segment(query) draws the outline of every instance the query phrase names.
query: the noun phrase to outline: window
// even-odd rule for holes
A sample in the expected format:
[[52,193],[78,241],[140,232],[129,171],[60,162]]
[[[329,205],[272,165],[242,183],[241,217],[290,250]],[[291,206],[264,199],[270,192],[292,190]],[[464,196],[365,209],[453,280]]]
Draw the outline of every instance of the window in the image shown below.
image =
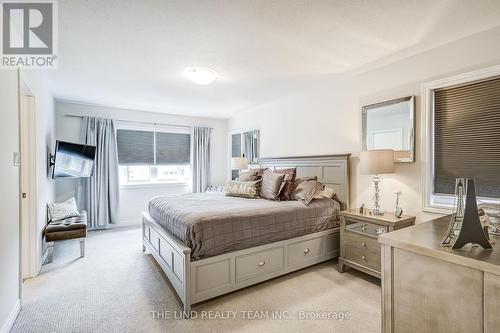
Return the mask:
[[191,180],[190,161],[190,134],[186,133],[160,131],[156,130],[152,131],[132,129],[118,129],[117,134],[117,139],[118,157],[120,168],[120,185],[127,185],[161,184],[170,183],[189,183]]
[[[231,157],[238,157],[242,156],[242,155],[241,143],[242,137],[241,133],[231,134]],[[238,170],[231,170],[231,179],[233,180],[238,178],[239,172]]]
[[454,195],[455,179],[459,177],[475,178],[476,193],[480,197],[500,199],[500,78],[456,87],[436,90],[434,100],[435,114],[434,119],[435,123],[434,176],[434,194]]
[[[432,83],[428,84],[425,99],[428,99],[428,106],[424,102],[427,121],[425,126],[430,127],[428,138],[424,139],[425,145],[428,171],[424,172],[424,208],[436,209],[443,208],[449,208],[453,203],[455,184],[455,179],[460,177],[473,178],[475,182],[477,197],[484,201],[500,201],[500,76],[478,77],[472,73],[461,79],[440,82],[433,88]],[[468,80],[467,76],[476,79]]]
[[[235,157],[245,156],[247,158],[248,164],[256,164],[260,153],[259,148],[260,134],[260,130],[253,130],[245,131],[239,130],[230,134],[229,144],[231,149],[230,154],[230,158]],[[239,175],[239,170],[230,170],[231,179],[237,179]]]

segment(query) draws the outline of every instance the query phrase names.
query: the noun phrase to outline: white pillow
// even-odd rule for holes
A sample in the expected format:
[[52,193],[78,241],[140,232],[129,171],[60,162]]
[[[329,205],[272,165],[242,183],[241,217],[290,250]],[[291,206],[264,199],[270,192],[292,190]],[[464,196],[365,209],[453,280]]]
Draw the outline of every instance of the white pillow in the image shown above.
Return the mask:
[[50,221],[56,221],[64,219],[69,217],[80,216],[77,208],[76,201],[74,197],[73,197],[61,203],[47,203],[49,216]]

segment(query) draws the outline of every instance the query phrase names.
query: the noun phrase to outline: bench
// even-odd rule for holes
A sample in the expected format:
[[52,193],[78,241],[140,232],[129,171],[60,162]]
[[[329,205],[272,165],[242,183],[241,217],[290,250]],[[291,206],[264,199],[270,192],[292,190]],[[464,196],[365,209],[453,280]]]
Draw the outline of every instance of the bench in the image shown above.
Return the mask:
[[71,217],[56,221],[52,221],[48,223],[44,231],[45,238],[48,246],[48,255],[46,263],[51,263],[53,258],[53,250],[55,241],[74,239],[79,239],[80,243],[80,253],[83,258],[85,254],[85,240],[87,233],[87,215],[86,211],[81,211],[79,216]]

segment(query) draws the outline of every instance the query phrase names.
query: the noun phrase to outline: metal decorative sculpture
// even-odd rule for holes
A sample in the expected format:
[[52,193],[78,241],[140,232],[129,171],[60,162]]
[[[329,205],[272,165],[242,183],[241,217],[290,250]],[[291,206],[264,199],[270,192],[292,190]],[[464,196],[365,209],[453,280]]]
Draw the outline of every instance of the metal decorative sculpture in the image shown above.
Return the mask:
[[442,246],[450,246],[454,249],[459,249],[467,244],[472,243],[480,245],[485,249],[491,250],[492,247],[485,234],[480,221],[478,212],[475,189],[474,180],[472,179],[457,178],[456,181],[455,191],[456,199],[449,227],[446,235],[442,242]]

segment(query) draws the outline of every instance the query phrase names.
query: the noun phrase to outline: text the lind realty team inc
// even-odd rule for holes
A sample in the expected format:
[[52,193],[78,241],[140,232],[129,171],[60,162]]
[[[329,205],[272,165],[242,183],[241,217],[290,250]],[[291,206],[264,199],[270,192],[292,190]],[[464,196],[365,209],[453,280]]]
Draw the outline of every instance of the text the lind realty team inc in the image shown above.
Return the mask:
[[273,320],[290,319],[305,320],[351,320],[351,313],[348,311],[307,311],[303,310],[292,313],[289,311],[267,310],[240,310],[236,311],[228,310],[216,310],[190,311],[186,312],[182,311],[154,310],[151,313],[154,319],[182,319],[188,317],[192,319],[224,320],[231,319],[264,320],[272,319]]

